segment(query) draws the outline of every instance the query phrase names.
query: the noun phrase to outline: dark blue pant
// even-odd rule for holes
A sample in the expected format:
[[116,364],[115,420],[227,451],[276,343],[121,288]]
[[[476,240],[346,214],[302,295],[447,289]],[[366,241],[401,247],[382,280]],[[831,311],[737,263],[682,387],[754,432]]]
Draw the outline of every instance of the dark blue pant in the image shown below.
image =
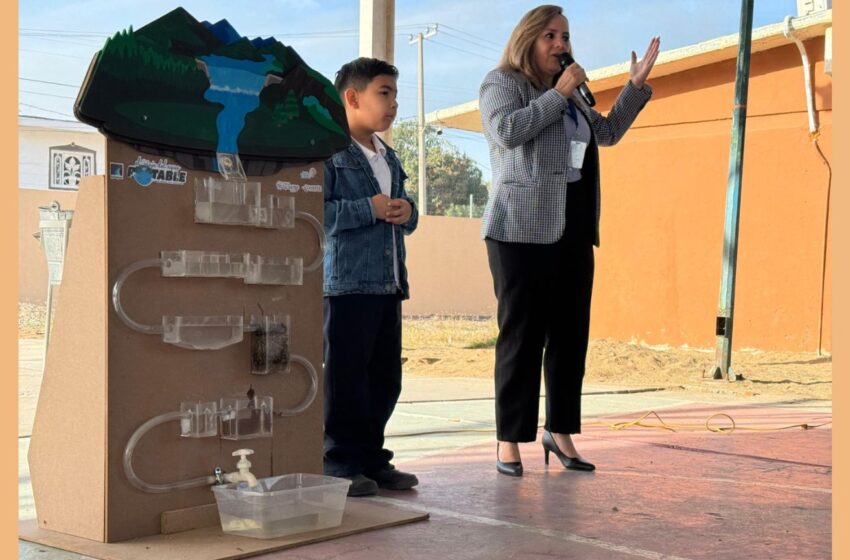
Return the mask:
[[376,470],[388,465],[394,453],[384,448],[384,429],[393,411],[401,391],[401,299],[399,295],[376,295],[352,294],[324,298],[324,473],[333,476],[351,476]]

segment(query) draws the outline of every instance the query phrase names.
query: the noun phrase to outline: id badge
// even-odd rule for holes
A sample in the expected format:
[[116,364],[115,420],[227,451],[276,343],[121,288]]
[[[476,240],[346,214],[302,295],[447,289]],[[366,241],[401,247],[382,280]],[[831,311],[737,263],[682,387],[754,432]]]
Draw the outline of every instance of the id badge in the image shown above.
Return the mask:
[[573,169],[581,169],[583,164],[585,153],[588,143],[575,140],[572,140],[570,144],[570,148],[569,167]]

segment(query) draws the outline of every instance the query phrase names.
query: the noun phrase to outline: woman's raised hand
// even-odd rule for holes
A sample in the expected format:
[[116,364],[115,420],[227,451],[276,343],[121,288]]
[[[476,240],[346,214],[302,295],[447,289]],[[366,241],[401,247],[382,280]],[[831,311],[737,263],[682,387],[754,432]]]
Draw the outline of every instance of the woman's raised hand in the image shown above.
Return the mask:
[[636,54],[633,50],[631,54],[630,79],[634,86],[641,88],[645,82],[657,58],[660,48],[660,37],[653,37],[650,42],[644,57],[638,63]]

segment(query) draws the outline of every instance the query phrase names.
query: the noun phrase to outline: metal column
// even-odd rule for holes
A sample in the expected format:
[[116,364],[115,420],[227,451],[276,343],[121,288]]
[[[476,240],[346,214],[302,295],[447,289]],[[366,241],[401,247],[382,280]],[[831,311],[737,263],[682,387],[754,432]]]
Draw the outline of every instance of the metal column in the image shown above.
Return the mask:
[[732,136],[730,150],[722,259],[722,274],[716,325],[716,364],[708,370],[712,378],[732,381],[744,379],[741,375],[734,373],[731,368],[731,357],[734,311],[735,285],[740,214],[741,185],[746,122],[746,109],[748,90],[752,26],[753,0],[742,0],[735,91],[735,104],[733,109]]

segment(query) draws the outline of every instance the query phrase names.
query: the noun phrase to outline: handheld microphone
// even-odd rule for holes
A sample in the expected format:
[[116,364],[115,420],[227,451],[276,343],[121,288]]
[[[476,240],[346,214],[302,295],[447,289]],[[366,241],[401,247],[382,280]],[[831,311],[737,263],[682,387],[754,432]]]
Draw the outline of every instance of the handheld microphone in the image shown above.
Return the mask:
[[[582,98],[588,106],[594,106],[596,102],[594,96],[585,82],[582,82],[577,88]],[[559,55],[559,60],[562,71],[569,65],[574,63],[575,61],[570,53],[565,52]]]

